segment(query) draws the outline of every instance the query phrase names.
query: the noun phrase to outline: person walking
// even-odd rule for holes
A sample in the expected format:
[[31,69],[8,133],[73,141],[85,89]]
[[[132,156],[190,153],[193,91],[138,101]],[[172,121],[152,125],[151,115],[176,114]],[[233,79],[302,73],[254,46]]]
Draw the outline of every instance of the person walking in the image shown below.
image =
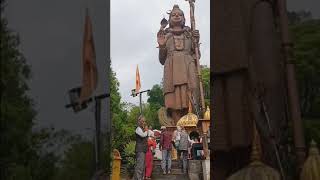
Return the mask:
[[170,132],[166,130],[166,127],[164,126],[162,126],[161,129],[162,130],[160,138],[160,149],[162,152],[162,161],[161,165],[163,172],[163,174],[170,174],[171,172],[171,159],[172,141],[172,136]]
[[136,158],[136,162],[134,176],[134,180],[143,180],[145,167],[145,158],[148,146],[147,142],[148,138],[148,130],[147,130],[144,116],[140,115],[138,119],[138,127],[137,127],[135,132],[136,136],[136,144],[135,148]]
[[154,133],[150,134],[150,135],[148,139],[148,148],[146,154],[146,158],[145,162],[146,166],[145,175],[145,179],[151,179],[152,172],[153,166],[153,157],[155,152],[156,146],[156,142],[154,137]]
[[185,173],[187,172],[187,164],[188,154],[189,140],[189,136],[184,127],[182,125],[181,130],[180,137],[179,148],[177,149],[179,149],[178,153],[179,151],[179,156],[183,156],[181,157],[180,158],[180,164],[182,164],[182,172]]

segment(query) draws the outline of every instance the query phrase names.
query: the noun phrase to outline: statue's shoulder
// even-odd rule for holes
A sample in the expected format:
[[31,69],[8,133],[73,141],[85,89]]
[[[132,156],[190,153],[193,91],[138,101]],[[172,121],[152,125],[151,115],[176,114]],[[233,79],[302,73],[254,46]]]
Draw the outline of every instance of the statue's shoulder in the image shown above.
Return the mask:
[[165,28],[164,30],[166,34],[171,33],[172,29],[168,27],[169,28]]
[[172,30],[173,32],[172,28],[168,28],[170,27],[167,28],[163,31],[165,31],[165,34],[172,34]]
[[191,28],[188,26],[184,26],[183,31],[184,29],[184,33],[186,37],[190,38],[192,34]]
[[186,32],[191,32],[191,28],[188,26],[184,26],[183,30]]
[[173,28],[167,28],[163,31],[165,31],[165,34],[167,37],[168,38],[173,36],[172,29]]

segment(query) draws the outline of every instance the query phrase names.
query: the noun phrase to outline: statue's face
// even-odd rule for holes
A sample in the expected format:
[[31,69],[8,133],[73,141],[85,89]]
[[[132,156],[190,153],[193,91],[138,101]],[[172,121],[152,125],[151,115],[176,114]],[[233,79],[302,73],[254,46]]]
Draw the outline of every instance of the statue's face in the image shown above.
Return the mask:
[[183,12],[179,9],[173,9],[170,15],[170,20],[172,25],[183,25],[184,23],[184,17]]

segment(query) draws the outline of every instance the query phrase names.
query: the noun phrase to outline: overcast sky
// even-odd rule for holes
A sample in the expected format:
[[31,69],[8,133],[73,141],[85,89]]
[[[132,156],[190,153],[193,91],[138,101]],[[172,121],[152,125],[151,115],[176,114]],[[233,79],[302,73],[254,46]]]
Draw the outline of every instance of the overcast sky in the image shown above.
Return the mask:
[[[69,109],[63,108],[68,101],[67,91],[81,84],[81,54],[85,9],[88,5],[93,25],[94,37],[96,48],[100,85],[98,92],[104,92],[106,84],[106,74],[105,70],[106,60],[105,50],[106,46],[106,1],[98,0],[30,0],[25,1],[17,0],[7,0],[8,5],[5,10],[5,15],[8,20],[8,24],[11,29],[19,33],[21,41],[20,49],[31,66],[33,76],[30,82],[30,93],[35,103],[35,107],[38,112],[37,119],[37,125],[46,126],[52,125],[59,129],[63,128],[79,132],[93,133],[85,128],[92,128],[94,123],[92,107],[76,115]],[[139,99],[130,97],[130,92],[135,86],[135,68],[138,63],[142,84],[142,89],[148,89],[161,82],[164,67],[159,63],[157,55],[158,54],[156,34],[159,29],[161,20],[164,16],[168,19],[167,11],[172,9],[173,4],[178,4],[185,13],[189,26],[189,6],[185,0],[111,0],[111,50],[112,66],[120,82],[120,89],[122,100],[137,104]],[[201,49],[201,64],[209,65],[210,32],[210,8],[210,0],[197,0],[195,9],[196,25],[200,32]],[[288,10],[310,10],[315,17],[320,17],[320,0],[288,0]],[[144,101],[148,98],[144,95]],[[101,117],[105,119],[105,113]]]
[[[168,18],[167,11],[172,9],[173,4],[178,4],[185,14],[186,18],[186,24],[190,27],[189,10],[189,3],[184,0],[111,0],[111,49],[112,67],[115,72],[120,83],[120,90],[123,101],[133,103],[139,105],[139,98],[130,96],[131,90],[135,88],[135,81],[136,65],[139,65],[140,74],[142,85],[142,90],[147,89],[151,89],[153,85],[161,83],[163,73],[163,66],[159,63],[156,34],[160,27],[160,22],[163,17]],[[196,28],[200,31],[201,55],[201,64],[210,66],[210,0],[197,0],[195,4],[195,8]],[[320,17],[320,0],[305,0],[304,4],[295,0],[288,0],[288,8],[295,11],[304,10],[312,11],[315,17]],[[143,94],[143,101],[147,101],[147,95]]]
[[[111,3],[111,49],[112,67],[116,73],[120,84],[120,92],[122,96],[122,101],[129,102],[139,105],[139,98],[130,96],[131,90],[135,88],[135,76],[137,63],[139,67],[142,90],[151,89],[153,85],[158,84],[162,81],[163,71],[163,67],[159,62],[158,57],[157,40],[156,35],[160,27],[160,22],[164,16],[168,20],[168,16],[167,11],[172,9],[174,4],[178,4],[183,11],[186,17],[186,25],[190,26],[189,9],[189,2],[182,0],[140,0],[136,1],[130,0],[113,0]],[[201,55],[201,64],[210,66],[210,0],[198,0],[195,4],[195,8],[196,28],[200,31]],[[146,102],[147,98],[147,94],[143,94],[143,101]]]

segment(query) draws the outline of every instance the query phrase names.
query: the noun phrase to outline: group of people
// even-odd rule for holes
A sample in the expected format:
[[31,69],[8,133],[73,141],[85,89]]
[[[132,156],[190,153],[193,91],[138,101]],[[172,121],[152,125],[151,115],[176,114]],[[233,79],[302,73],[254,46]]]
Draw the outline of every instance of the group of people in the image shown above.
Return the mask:
[[[177,126],[177,129],[172,133],[167,130],[165,126],[161,126],[161,131],[159,147],[162,155],[161,167],[164,175],[171,173],[172,153],[174,148],[177,152],[177,158],[180,163],[179,163],[183,173],[187,173],[187,166],[188,158],[190,154],[190,147],[195,141],[190,139],[190,138],[184,127]],[[151,179],[153,164],[153,159],[155,152],[157,144],[154,132],[147,125],[143,116],[139,116],[138,121],[138,126],[135,131],[136,137],[136,145],[135,149],[136,157],[136,163],[134,175],[134,179],[136,180]]]
[[190,140],[189,136],[184,127],[177,126],[177,130],[175,130],[173,134],[167,130],[165,126],[162,126],[161,129],[160,146],[159,146],[162,153],[162,160],[161,165],[163,172],[163,174],[171,174],[172,151],[174,147],[177,151],[177,157],[179,161],[180,159],[180,164],[182,168],[183,173],[187,173],[187,165],[188,155],[190,152],[190,144],[191,140]]

